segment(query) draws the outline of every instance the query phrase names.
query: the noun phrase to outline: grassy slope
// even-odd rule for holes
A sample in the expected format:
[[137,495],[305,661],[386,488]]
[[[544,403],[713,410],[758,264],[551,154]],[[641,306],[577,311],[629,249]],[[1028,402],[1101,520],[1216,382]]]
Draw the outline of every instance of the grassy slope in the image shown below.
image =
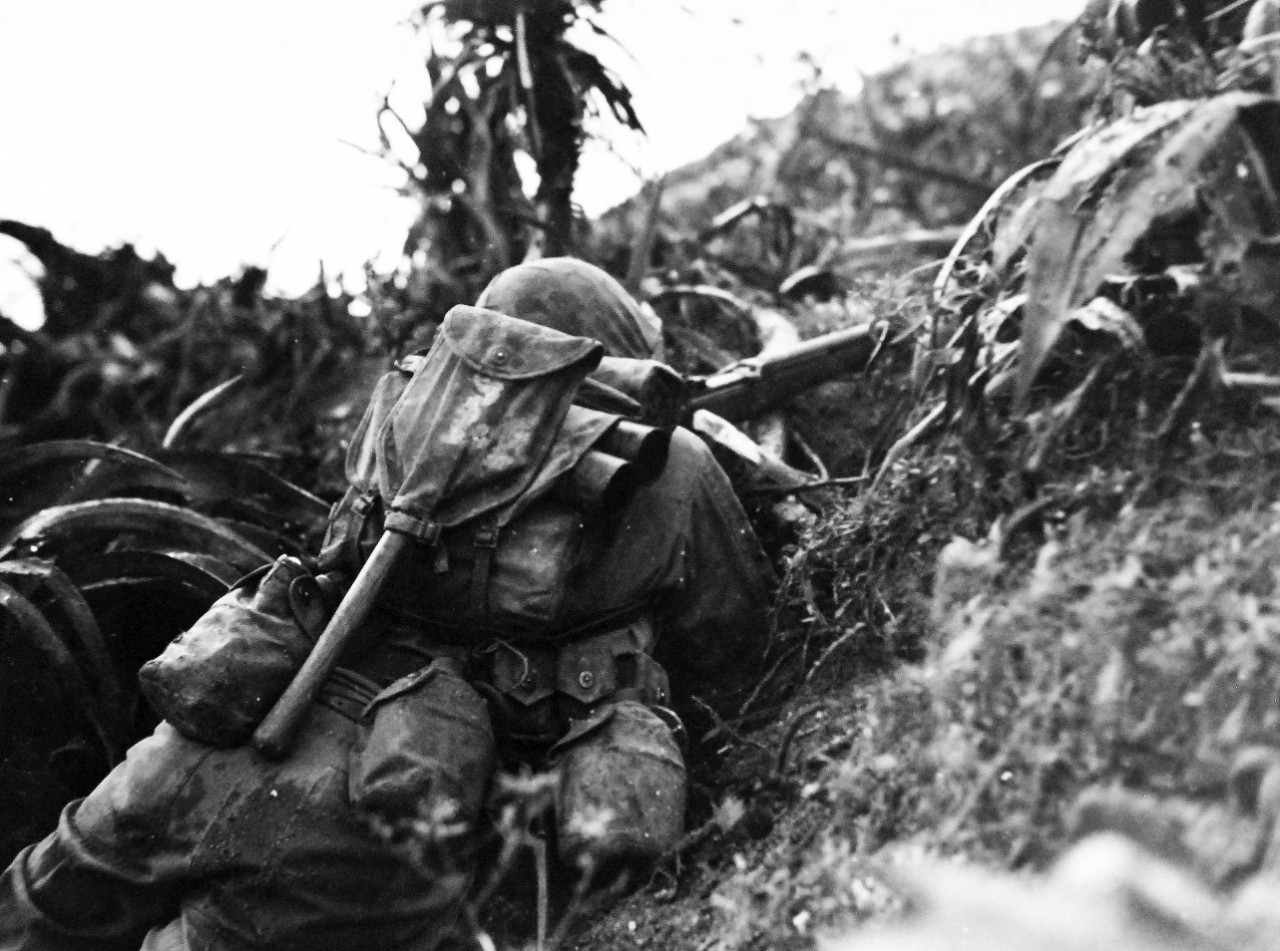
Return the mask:
[[[1191,409],[1192,424],[1171,438],[1156,437],[1185,368],[1171,363],[1137,383],[1131,366],[1110,367],[1105,386],[1065,424],[1057,446],[1028,466],[1035,436],[989,408],[957,410],[952,424],[911,448],[870,491],[849,495],[793,555],[784,598],[802,622],[778,633],[802,661],[778,675],[797,688],[768,710],[771,727],[737,736],[706,833],[648,887],[584,930],[578,947],[790,948],[898,907],[896,864],[922,854],[947,856],[992,869],[1043,870],[1069,845],[1080,799],[1120,794],[1159,804],[1158,837],[1200,883],[1230,891],[1256,868],[1280,865],[1280,847],[1264,814],[1238,816],[1241,836],[1196,819],[1180,827],[1168,809],[1203,818],[1241,802],[1231,766],[1260,748],[1280,746],[1280,546],[1280,484],[1274,474],[1280,431],[1273,415],[1214,391]],[[872,418],[852,429],[879,451],[921,414],[900,388],[866,382],[829,388],[802,412],[799,424],[820,439],[859,411]],[[874,303],[880,314],[910,314],[913,301],[890,290]],[[846,445],[838,470],[858,471],[858,455]]]
[[[1131,396],[1122,374],[1041,469],[1036,505],[1026,509],[1011,451],[998,439],[979,441],[957,424],[910,450],[871,491],[849,494],[790,557],[782,614],[795,620],[778,631],[785,659],[758,702],[771,726],[753,731],[749,716],[733,739],[694,845],[650,884],[582,931],[576,947],[778,948],[811,946],[814,931],[838,930],[899,904],[884,869],[908,854],[952,855],[992,868],[1044,868],[1068,845],[1073,805],[1083,791],[1121,787],[1138,793],[1208,802],[1223,796],[1232,759],[1243,748],[1280,741],[1280,545],[1279,427],[1272,417],[1218,395],[1197,408],[1198,421],[1180,442],[1156,444],[1153,422],[1116,408]],[[808,404],[801,425],[859,406],[869,409],[861,434],[876,439],[878,425],[903,432],[894,397],[901,394],[903,367],[890,365],[872,377],[831,387]],[[1204,857],[1211,881],[1222,883],[1258,856]],[[910,299],[885,296],[880,310],[908,314]]]

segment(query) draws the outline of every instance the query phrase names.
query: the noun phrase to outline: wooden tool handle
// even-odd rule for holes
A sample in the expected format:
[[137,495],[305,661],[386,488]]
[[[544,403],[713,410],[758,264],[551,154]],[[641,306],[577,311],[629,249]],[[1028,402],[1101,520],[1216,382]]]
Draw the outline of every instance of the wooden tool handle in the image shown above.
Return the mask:
[[400,553],[411,542],[406,535],[392,531],[385,531],[297,674],[255,731],[251,742],[261,754],[271,759],[282,759],[289,752],[307,711],[323,683],[371,609],[381,588]]

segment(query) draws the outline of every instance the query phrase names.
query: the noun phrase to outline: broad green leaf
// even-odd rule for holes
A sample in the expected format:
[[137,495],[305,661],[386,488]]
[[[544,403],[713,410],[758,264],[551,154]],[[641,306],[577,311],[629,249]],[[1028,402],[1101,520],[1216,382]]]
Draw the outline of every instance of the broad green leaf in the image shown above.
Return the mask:
[[1242,168],[1261,178],[1269,177],[1265,168],[1259,168],[1239,123],[1242,111],[1265,101],[1260,96],[1233,92],[1210,100],[1163,103],[1106,127],[1078,144],[1067,156],[1046,187],[1041,202],[1041,217],[1027,258],[1027,304],[1024,317],[1018,399],[1022,406],[1038,371],[1067,319],[1075,309],[1093,297],[1106,277],[1123,271],[1136,245],[1159,222],[1199,212],[1202,197],[1213,187],[1232,197],[1240,190],[1232,183]]

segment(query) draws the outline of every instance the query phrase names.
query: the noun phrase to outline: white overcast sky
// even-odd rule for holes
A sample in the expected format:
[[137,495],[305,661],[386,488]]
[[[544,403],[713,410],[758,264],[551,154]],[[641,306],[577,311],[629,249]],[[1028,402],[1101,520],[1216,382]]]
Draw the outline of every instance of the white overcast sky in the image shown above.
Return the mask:
[[[161,249],[179,268],[179,282],[211,281],[249,263],[270,267],[272,287],[292,294],[311,284],[323,259],[329,272],[357,274],[364,260],[394,257],[413,209],[395,195],[396,173],[348,144],[376,146],[375,108],[394,82],[402,103],[420,90],[420,44],[404,21],[418,4],[396,0],[0,0],[0,215],[49,228],[64,241],[90,252],[129,240],[146,250]],[[580,177],[578,200],[593,214],[630,195],[639,184],[632,167],[649,174],[695,159],[742,128],[747,117],[778,115],[794,104],[802,75],[797,54],[810,52],[831,78],[851,83],[909,51],[922,51],[959,39],[1077,15],[1084,0],[608,0],[601,21],[626,49],[603,45],[601,54],[631,86],[649,137],[618,142],[625,161],[599,147],[591,148]],[[0,248],[0,264],[14,255],[8,245]],[[0,287],[0,311],[11,299]]]

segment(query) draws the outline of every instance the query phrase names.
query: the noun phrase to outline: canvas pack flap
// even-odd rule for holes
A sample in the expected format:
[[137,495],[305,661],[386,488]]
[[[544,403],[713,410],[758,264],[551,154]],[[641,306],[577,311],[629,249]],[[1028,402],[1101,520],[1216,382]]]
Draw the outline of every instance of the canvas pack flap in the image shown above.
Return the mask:
[[536,482],[545,483],[549,475],[544,470],[580,382],[598,365],[604,349],[594,340],[572,336],[482,308],[457,306],[448,313],[436,341],[397,396],[395,381],[384,378],[356,435],[347,464],[352,484],[378,493],[387,509],[387,526],[427,540],[438,531],[513,504]]

